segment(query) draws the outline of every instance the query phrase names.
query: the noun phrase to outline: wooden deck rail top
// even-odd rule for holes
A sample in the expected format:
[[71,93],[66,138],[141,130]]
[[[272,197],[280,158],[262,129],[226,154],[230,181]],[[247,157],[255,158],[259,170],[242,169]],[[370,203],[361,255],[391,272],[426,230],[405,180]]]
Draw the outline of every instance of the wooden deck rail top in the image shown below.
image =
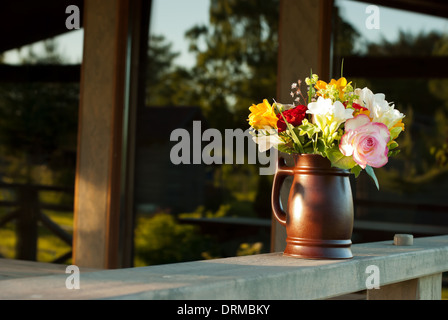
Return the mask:
[[[213,300],[264,299],[268,300],[283,299],[325,299],[365,290],[372,286],[379,285],[380,289],[373,288],[367,291],[367,299],[441,299],[442,273],[448,271],[448,235],[424,238],[415,238],[412,246],[396,246],[390,241],[353,245],[352,250],[355,258],[348,260],[309,260],[286,257],[279,253],[275,253],[238,257],[116,270],[86,271],[81,270],[79,277],[80,289],[67,289],[66,281],[72,274],[59,269],[58,274],[33,276],[29,274],[22,278],[0,278],[0,299],[194,299]],[[3,264],[0,260],[0,276]]]

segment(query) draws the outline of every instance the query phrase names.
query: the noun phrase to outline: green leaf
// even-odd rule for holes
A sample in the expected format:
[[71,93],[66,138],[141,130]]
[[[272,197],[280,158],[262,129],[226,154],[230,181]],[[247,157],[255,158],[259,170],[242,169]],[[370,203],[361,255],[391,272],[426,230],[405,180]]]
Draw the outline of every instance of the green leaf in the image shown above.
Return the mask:
[[389,157],[393,157],[399,154],[401,150],[397,149],[389,151],[388,156]]
[[279,144],[278,146],[277,144],[277,149],[281,152],[288,154],[291,154],[295,152],[295,151],[290,145],[284,144]]
[[402,127],[395,127],[390,130],[390,140],[392,140],[396,139],[403,129]]
[[391,150],[392,150],[398,147],[399,145],[396,141],[392,141],[389,145],[388,147],[390,151]]
[[376,176],[372,167],[368,165],[367,165],[365,169],[366,169],[366,171],[373,180],[375,183],[378,190],[379,190],[379,185],[378,180]]
[[[312,98],[315,94],[315,90],[313,85],[311,85],[309,86],[308,99],[308,105],[311,102]],[[312,70],[311,68],[310,71],[310,79],[312,79],[312,74],[313,76]]]
[[317,138],[316,147],[317,151],[323,156],[326,157],[326,147],[324,142],[320,137],[318,140]]
[[312,136],[316,134],[315,133],[319,132],[320,130],[316,125],[309,122],[305,119],[304,118],[303,124],[298,127],[299,131],[299,135],[302,136],[306,134],[308,137],[308,138],[312,139]]
[[347,170],[352,168],[358,164],[352,159],[354,158],[347,156],[345,156],[342,154],[337,146],[334,147],[330,149],[328,149],[326,153],[328,158],[331,162],[333,166],[338,168]]
[[359,178],[358,177],[362,171],[362,168],[358,165],[354,166],[352,169],[351,167],[351,171],[350,169],[351,173],[355,175],[355,178]]

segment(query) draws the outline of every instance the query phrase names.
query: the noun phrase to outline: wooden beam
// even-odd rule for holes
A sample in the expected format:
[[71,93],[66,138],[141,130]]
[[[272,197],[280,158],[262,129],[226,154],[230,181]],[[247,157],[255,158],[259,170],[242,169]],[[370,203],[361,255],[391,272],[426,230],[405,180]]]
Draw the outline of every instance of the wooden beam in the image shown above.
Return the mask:
[[147,54],[148,35],[151,1],[143,0],[85,0],[85,36],[84,59],[82,69],[80,119],[79,124],[78,155],[75,196],[74,260],[77,265],[99,268],[114,268],[131,267],[133,263],[133,229],[134,225],[133,194],[135,124],[137,115],[137,106],[144,102],[145,59]]
[[367,300],[440,300],[442,295],[441,291],[442,289],[442,273],[438,273],[436,274],[392,284],[384,286],[378,289],[372,289],[367,291]]
[[333,0],[319,0],[319,38],[318,61],[318,73],[320,78],[330,80],[330,78],[331,45],[332,31],[332,24]]
[[366,6],[371,4],[388,7],[396,9],[409,11],[424,14],[447,18],[448,16],[448,3],[444,0],[356,0],[362,2],[366,2]]
[[349,56],[344,58],[344,74],[352,78],[356,77],[375,78],[446,78],[448,73],[448,57],[444,56],[395,56],[373,57]]
[[140,115],[138,110],[145,105],[146,71],[146,66],[148,55],[149,26],[152,4],[152,0],[132,0],[130,8],[130,24],[129,24],[131,39],[130,56],[128,61],[129,75],[127,84],[128,90],[127,108],[124,109],[123,120],[124,125],[123,132],[123,139],[121,189],[120,196],[122,200],[120,214],[122,223],[120,223],[121,246],[119,259],[122,267],[132,267],[134,263],[134,227],[135,223],[134,204],[135,149],[137,132],[137,119]]
[[73,262],[79,266],[99,268],[115,268],[121,266],[118,260],[119,240],[119,224],[121,176],[122,117],[125,104],[125,85],[128,26],[129,0],[85,0],[84,21],[85,32],[84,41],[84,53],[81,77],[81,90],[80,103],[77,171],[75,185],[74,226]]
[[119,261],[120,232],[121,180],[122,171],[123,119],[124,111],[126,108],[126,83],[128,39],[130,6],[130,0],[118,0],[116,6],[116,28],[114,53],[115,57],[113,92],[114,104],[112,112],[112,124],[110,140],[109,160],[110,162],[108,175],[107,198],[108,205],[107,210],[106,241],[106,268],[117,268],[121,265]]
[[311,69],[317,73],[319,65],[318,57],[319,53],[319,2],[314,0],[280,0],[279,49],[278,60],[277,91],[277,100],[288,104],[291,100],[290,93],[290,85],[300,79],[304,80],[309,74]]
[[[299,79],[303,81],[309,76],[311,70],[322,78],[328,80],[330,68],[330,46],[332,5],[333,1],[325,0],[316,1],[314,0],[280,0],[280,6],[279,45],[277,87],[277,101],[284,103],[292,103],[290,93],[291,84]],[[272,222],[271,251],[283,251],[285,243],[286,234],[285,228],[281,226],[273,218]],[[288,197],[289,189],[286,181],[282,193],[282,199],[285,206]]]
[[80,79],[81,65],[4,65],[0,64],[0,82],[26,83],[33,82],[44,82],[67,83],[79,83]]
[[[69,16],[66,12],[66,8],[70,5],[77,5],[82,13],[84,4],[84,0],[47,0],[43,1],[25,0],[18,1],[12,0],[2,0],[0,7],[0,53],[10,50],[20,48],[23,46],[28,45],[66,33],[70,32],[65,25],[65,21]],[[82,14],[81,16],[81,28],[83,23]]]

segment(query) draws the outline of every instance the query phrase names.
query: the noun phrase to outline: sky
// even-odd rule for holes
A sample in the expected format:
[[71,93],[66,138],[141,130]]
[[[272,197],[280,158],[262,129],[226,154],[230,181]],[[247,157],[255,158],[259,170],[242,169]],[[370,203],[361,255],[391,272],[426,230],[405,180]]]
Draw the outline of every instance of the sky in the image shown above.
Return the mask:
[[345,0],[336,0],[335,3],[340,9],[340,13],[344,19],[349,22],[361,33],[363,37],[372,41],[378,41],[383,37],[392,41],[398,36],[398,30],[409,31],[415,33],[423,31],[428,32],[434,30],[448,34],[448,19],[440,18],[428,15],[420,14],[401,10],[378,6],[379,10],[379,30],[366,28],[366,20],[372,13],[366,13],[366,9],[370,4],[355,1]]
[[[340,7],[340,14],[362,34],[364,38],[373,41],[378,41],[382,36],[393,41],[400,29],[413,32],[437,30],[448,34],[448,19],[444,19],[387,8],[379,6],[379,30],[368,29],[364,23],[370,14],[365,12],[368,4],[349,0],[336,0],[336,5]],[[194,64],[194,57],[188,54],[187,44],[184,40],[184,32],[196,24],[208,24],[209,4],[210,0],[153,0],[153,6],[150,31],[155,34],[163,34],[168,40],[172,42],[174,51],[181,52],[181,56],[176,63],[188,66]],[[83,30],[69,32],[58,38],[59,48],[62,55],[67,57],[70,63],[80,63],[82,59],[82,52]],[[18,63],[17,49],[6,54],[6,62],[13,64]],[[35,45],[35,51],[39,52],[39,45]]]
[[194,56],[190,55],[184,37],[185,31],[196,25],[209,24],[209,6],[210,0],[153,0],[153,6],[151,20],[150,32],[154,34],[164,34],[173,44],[173,48],[175,52],[180,52],[182,56],[178,62],[180,64],[194,65]]

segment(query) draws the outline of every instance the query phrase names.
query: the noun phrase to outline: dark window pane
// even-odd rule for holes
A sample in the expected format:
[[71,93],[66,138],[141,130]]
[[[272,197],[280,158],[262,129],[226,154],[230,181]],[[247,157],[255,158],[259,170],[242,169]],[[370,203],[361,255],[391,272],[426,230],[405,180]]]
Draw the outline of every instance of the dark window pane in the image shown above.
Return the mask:
[[[137,128],[135,202],[137,216],[136,241],[136,265],[145,265],[269,251],[270,227],[270,182],[272,177],[259,175],[258,166],[247,162],[243,164],[204,163],[202,151],[211,141],[201,141],[201,136],[206,129],[218,129],[222,137],[224,146],[225,129],[249,129],[247,119],[251,105],[276,95],[277,52],[278,42],[278,1],[241,1],[205,0],[192,2],[155,0],[152,9],[147,69],[146,104],[140,107]],[[190,155],[175,153],[179,157],[186,156],[191,164],[174,164],[169,153],[179,144],[180,140],[170,141],[171,133],[177,129],[184,129],[190,147],[182,150]],[[199,135],[194,134],[196,128]]]
[[[370,15],[365,11],[369,4],[362,2],[340,0],[335,2],[335,12],[339,13],[335,20],[333,71],[334,77],[339,77],[341,62],[344,61],[344,75],[357,87],[362,88],[367,87],[375,93],[384,93],[388,101],[394,103],[396,108],[405,114],[405,131],[397,141],[402,151],[396,156],[391,158],[385,167],[375,170],[381,184],[378,192],[367,174],[362,176],[356,181],[356,220],[361,228],[355,234],[359,236],[355,241],[391,240],[394,233],[412,233],[416,236],[446,233],[448,229],[448,203],[445,195],[448,188],[448,170],[447,151],[448,133],[447,129],[448,104],[446,69],[448,65],[447,34],[448,19],[379,6],[379,29],[369,29],[366,21]],[[397,224],[377,224],[377,222],[392,222]]]

